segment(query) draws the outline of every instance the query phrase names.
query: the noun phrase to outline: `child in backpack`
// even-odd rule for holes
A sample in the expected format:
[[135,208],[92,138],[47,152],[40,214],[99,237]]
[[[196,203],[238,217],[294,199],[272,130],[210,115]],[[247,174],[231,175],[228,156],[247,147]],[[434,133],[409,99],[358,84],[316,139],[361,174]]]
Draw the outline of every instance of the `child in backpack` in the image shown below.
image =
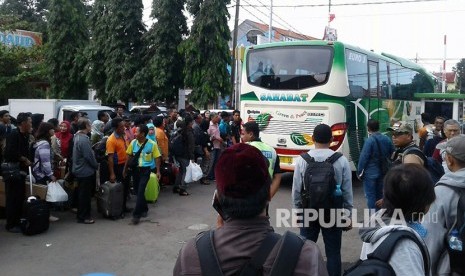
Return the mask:
[[[414,233],[418,240],[423,246],[424,252],[428,252],[423,240],[428,233],[420,223],[424,214],[428,211],[429,207],[435,199],[435,195],[432,181],[427,171],[421,166],[417,164],[402,164],[390,169],[384,180],[384,194],[383,209],[377,212],[374,216],[381,216],[384,225],[372,223],[376,220],[371,221],[369,227],[361,228],[359,233],[363,242],[360,259],[365,261],[368,255],[374,251],[390,234],[396,231],[403,230]],[[425,264],[421,249],[413,240],[407,239],[403,239],[398,241],[392,252],[389,263],[396,275],[428,275],[429,271],[425,271]]]

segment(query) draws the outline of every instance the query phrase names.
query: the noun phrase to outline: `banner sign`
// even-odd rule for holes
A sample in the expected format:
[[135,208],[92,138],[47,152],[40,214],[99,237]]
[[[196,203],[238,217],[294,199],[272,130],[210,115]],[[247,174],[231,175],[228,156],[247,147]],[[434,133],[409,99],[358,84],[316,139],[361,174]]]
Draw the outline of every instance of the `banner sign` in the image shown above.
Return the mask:
[[12,46],[31,47],[37,45],[42,45],[42,33],[28,31],[22,30],[17,30],[13,32],[8,32],[0,31],[0,43],[8,46]]

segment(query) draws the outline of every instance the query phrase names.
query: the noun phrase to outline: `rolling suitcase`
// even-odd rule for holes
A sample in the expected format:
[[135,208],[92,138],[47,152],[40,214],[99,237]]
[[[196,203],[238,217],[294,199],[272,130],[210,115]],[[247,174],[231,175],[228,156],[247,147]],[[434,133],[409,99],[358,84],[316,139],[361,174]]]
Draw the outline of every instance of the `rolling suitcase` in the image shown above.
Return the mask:
[[32,196],[33,191],[32,188],[32,171],[29,165],[29,172],[30,192],[31,196],[29,196],[24,204],[23,212],[23,217],[21,220],[21,230],[24,235],[33,235],[41,233],[47,231],[49,227],[49,223],[50,211],[46,201],[37,196]]
[[151,172],[150,177],[145,190],[145,198],[147,202],[149,202],[153,203],[157,201],[159,195],[160,189],[159,183],[157,177],[158,176],[154,173],[152,173]]
[[123,214],[123,209],[124,189],[123,184],[119,182],[111,183],[110,181],[106,181],[106,182],[100,185],[99,190],[97,196],[97,206],[98,212],[102,213],[104,217],[115,219],[121,218]]
[[162,163],[160,168],[160,172],[161,176],[160,183],[162,185],[170,185],[174,184],[176,176],[176,175],[179,170],[173,163]]

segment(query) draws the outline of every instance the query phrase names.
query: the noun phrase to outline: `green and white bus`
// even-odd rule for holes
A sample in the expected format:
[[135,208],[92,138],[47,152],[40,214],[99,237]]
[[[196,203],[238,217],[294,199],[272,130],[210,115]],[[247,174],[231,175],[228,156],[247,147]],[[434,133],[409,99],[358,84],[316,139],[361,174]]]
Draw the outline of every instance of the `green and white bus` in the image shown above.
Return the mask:
[[421,104],[414,96],[423,93],[432,93],[437,91],[437,81],[433,75],[418,65],[410,61],[384,53],[378,54],[342,43],[315,40],[307,41],[281,42],[259,45],[247,48],[243,63],[240,94],[241,115],[244,121],[256,121],[260,127],[262,140],[275,148],[280,158],[282,170],[293,171],[296,157],[314,147],[311,137],[315,126],[321,123],[329,124],[333,131],[334,140],[330,147],[334,150],[342,152],[348,158],[354,171],[359,158],[360,151],[367,136],[366,122],[370,118],[380,120],[380,129],[383,133],[394,121],[402,120],[407,121],[417,129],[420,122]]

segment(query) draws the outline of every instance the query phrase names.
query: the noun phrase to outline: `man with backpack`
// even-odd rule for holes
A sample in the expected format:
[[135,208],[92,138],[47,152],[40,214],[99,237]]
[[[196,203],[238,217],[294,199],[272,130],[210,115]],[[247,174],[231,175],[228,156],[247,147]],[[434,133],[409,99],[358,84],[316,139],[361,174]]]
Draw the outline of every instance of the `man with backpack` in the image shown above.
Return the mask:
[[413,129],[411,125],[405,122],[400,121],[396,123],[391,127],[387,129],[392,131],[392,135],[393,143],[397,148],[392,157],[392,165],[396,165],[409,163],[413,163],[421,165],[429,172],[435,184],[444,173],[444,171],[439,163],[430,157],[426,157],[424,153],[420,150],[413,139]]
[[[431,206],[427,215],[424,220],[423,225],[427,230],[428,234],[425,240],[428,247],[432,266],[432,275],[465,275],[465,251],[463,247],[465,240],[465,136],[457,136],[447,141],[445,149],[446,153],[445,158],[449,171],[438,182],[435,187],[436,199]],[[450,241],[451,236],[456,236],[457,240],[461,240],[461,250],[455,250],[450,247],[452,245]],[[454,230],[458,231],[453,234]]]
[[224,225],[219,228],[201,233],[195,238],[188,241],[181,250],[173,271],[173,275],[277,275],[281,276],[294,275],[328,275],[319,249],[314,242],[308,241],[295,234],[288,232],[282,236],[275,233],[270,225],[269,219],[265,214],[265,209],[270,199],[270,187],[271,179],[268,171],[268,167],[262,153],[256,148],[247,144],[239,143],[225,150],[219,159],[215,172],[217,189],[214,195],[213,206],[224,219]]
[[388,159],[394,151],[394,147],[390,138],[379,132],[379,121],[370,118],[367,123],[367,127],[370,134],[368,138],[364,143],[359,159],[357,173],[363,181],[364,192],[368,208],[377,210],[375,202],[383,198],[383,179],[388,169]]
[[[315,127],[312,139],[315,145],[315,149],[309,151],[296,160],[293,179],[292,196],[294,208],[319,210],[319,214],[324,214],[324,221],[327,222],[329,218],[326,214],[332,209],[341,208],[345,209],[351,212],[353,207],[352,172],[347,158],[329,148],[333,139],[331,128],[325,124],[321,124]],[[317,241],[321,229],[325,245],[325,250],[327,257],[327,268],[330,276],[336,276],[341,275],[341,247],[342,229],[336,225],[329,227],[321,227],[321,217],[316,220],[305,224],[300,229],[300,234],[306,238],[315,242]]]

